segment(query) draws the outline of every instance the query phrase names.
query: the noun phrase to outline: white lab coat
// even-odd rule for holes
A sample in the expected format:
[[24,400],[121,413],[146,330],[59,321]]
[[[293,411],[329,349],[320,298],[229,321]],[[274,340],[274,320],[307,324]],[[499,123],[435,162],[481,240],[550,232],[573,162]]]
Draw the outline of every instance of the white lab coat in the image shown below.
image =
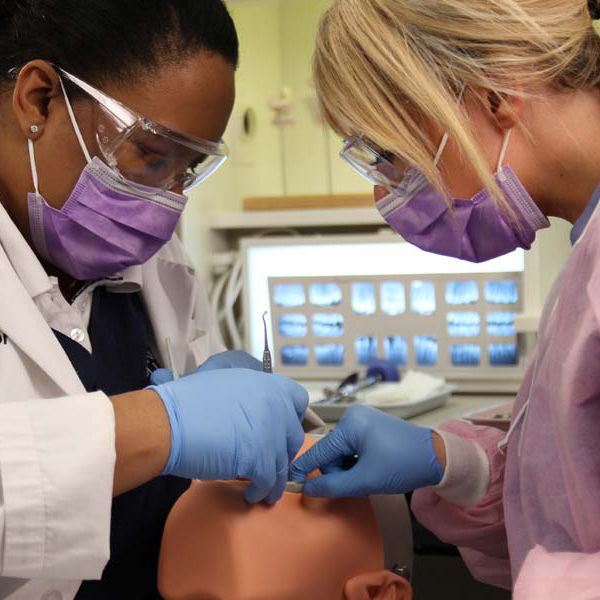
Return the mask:
[[[63,350],[32,299],[51,284],[37,259],[0,204],[0,575],[0,597],[15,600],[67,600],[74,597],[82,579],[99,579],[109,556],[110,516],[115,458],[114,415],[111,402],[103,393],[87,393]],[[141,267],[143,294],[163,364],[166,357],[164,342],[167,336],[173,341],[176,366],[180,373],[190,373],[210,355],[221,351],[211,323],[207,297],[184,253],[180,241],[175,238],[147,263]]]

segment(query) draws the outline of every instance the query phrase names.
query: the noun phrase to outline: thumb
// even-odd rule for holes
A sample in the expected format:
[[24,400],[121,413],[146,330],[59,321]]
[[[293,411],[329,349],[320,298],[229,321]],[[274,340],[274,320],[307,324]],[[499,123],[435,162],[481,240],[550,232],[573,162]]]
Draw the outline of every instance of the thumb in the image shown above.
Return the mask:
[[299,420],[302,421],[308,407],[309,401],[309,396],[307,390],[302,386],[291,379],[277,374],[271,374],[267,376],[274,381],[278,381],[284,392],[292,401],[296,414]]
[[301,482],[306,481],[308,475],[314,471],[329,466],[327,465],[341,463],[345,457],[354,455],[355,451],[351,447],[347,440],[342,426],[339,426],[331,432],[311,448],[294,462],[290,470],[290,475],[293,481]]
[[355,468],[347,471],[338,471],[314,478],[306,482],[303,492],[304,495],[311,497],[333,498],[356,497],[368,496],[368,491],[361,491],[361,482],[363,478],[359,476],[359,469]]
[[157,369],[151,374],[150,379],[151,385],[157,386],[158,385],[162,385],[173,381],[174,379],[172,374],[170,370],[164,369]]

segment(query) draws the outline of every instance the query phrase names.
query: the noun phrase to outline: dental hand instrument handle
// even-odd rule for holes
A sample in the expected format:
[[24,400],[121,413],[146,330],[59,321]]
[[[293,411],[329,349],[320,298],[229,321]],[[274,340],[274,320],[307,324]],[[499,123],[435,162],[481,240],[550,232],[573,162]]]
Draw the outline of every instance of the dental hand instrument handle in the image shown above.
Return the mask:
[[262,316],[264,328],[264,341],[263,366],[263,372],[268,373],[273,373],[272,364],[272,359],[271,354],[269,348],[267,331],[267,327],[265,318],[268,313],[265,311]]
[[178,380],[180,376],[176,368],[174,357],[173,347],[172,346],[171,340],[168,336],[166,339],[167,355],[168,362],[169,364],[169,368],[172,374],[174,381]]

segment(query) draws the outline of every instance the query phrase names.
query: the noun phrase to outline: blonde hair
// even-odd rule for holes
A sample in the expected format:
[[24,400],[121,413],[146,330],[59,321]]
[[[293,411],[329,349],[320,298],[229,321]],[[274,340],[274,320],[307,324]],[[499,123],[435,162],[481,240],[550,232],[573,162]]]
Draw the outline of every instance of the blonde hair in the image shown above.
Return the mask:
[[600,39],[594,32],[586,0],[336,0],[320,22],[314,65],[316,87],[325,119],[342,138],[358,133],[379,147],[420,168],[431,182],[442,190],[441,176],[434,164],[436,150],[423,125],[429,124],[448,134],[486,187],[504,205],[500,192],[459,101],[460,91],[490,90],[500,102],[503,97],[522,94],[516,89],[550,85],[559,88],[581,89],[600,85]]

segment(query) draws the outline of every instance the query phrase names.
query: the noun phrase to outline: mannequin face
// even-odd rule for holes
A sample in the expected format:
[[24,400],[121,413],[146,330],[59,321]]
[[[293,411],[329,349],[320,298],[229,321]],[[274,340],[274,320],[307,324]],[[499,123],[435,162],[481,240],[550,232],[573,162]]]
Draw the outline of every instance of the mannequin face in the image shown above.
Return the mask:
[[[373,509],[368,499],[315,499],[288,493],[274,506],[261,505],[251,506],[244,502],[244,492],[247,484],[243,482],[194,482],[173,508],[165,527],[159,566],[159,589],[166,600],[334,600],[410,600],[412,596],[410,585],[406,580],[383,569],[384,560],[382,543]],[[312,444],[308,437],[303,452]]]

